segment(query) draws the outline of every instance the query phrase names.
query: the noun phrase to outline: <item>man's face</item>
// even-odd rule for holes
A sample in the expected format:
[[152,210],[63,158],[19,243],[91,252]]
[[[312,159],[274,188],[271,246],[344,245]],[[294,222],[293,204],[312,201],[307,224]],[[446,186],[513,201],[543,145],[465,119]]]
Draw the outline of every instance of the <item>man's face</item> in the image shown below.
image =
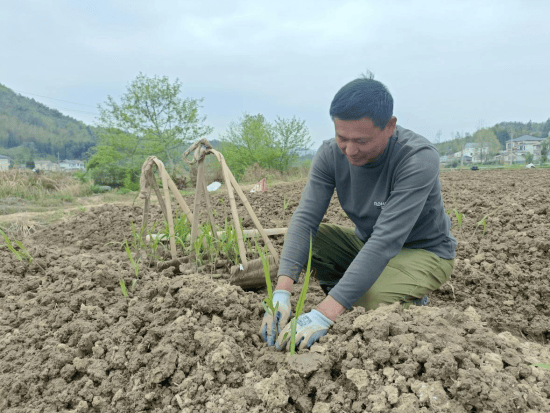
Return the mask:
[[373,122],[367,118],[345,121],[334,117],[334,121],[336,136],[336,141],[340,149],[346,156],[349,162],[355,166],[361,166],[377,160],[379,156],[383,153],[389,139],[394,133],[396,125],[396,117],[392,117],[384,129],[379,128],[374,126]]

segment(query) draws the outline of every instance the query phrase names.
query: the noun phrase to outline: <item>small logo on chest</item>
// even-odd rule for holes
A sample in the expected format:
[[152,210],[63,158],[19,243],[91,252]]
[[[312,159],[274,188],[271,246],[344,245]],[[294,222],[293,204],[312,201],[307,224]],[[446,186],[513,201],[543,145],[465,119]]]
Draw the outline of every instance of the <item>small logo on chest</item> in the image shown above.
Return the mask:
[[386,202],[376,202],[375,200],[374,205],[377,209],[384,209],[384,208],[386,204]]

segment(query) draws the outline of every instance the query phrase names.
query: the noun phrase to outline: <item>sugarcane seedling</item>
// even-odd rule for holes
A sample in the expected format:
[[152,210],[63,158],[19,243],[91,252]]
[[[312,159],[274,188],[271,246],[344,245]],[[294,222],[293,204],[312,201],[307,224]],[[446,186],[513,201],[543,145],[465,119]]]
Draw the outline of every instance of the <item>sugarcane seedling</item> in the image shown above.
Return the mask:
[[482,235],[485,235],[487,227],[487,218],[492,215],[496,213],[500,208],[500,207],[498,208],[486,215],[477,223],[473,233],[472,234],[472,239],[475,234],[478,228],[478,227],[482,226],[483,227],[483,231]]
[[[135,278],[132,282],[131,291],[133,291],[134,290],[138,280],[139,276],[139,263],[141,259],[141,257],[138,258],[137,261],[133,258],[130,248],[127,241],[125,243],[125,249],[135,273]],[[126,290],[125,284],[124,288],[122,288],[122,284],[125,281],[121,279],[121,287],[123,290],[123,295]]]
[[453,210],[456,219],[458,224],[458,228],[460,229],[462,225],[463,220],[465,217],[465,215],[464,214],[459,212],[457,208],[455,207]]
[[204,235],[202,233],[197,236],[197,238],[193,245],[194,250],[197,269],[198,269],[198,267],[202,266],[203,262],[201,253],[201,249]]
[[15,249],[11,241],[7,235],[0,229],[0,235],[2,235],[6,244],[7,248],[14,254],[19,261],[28,260],[32,264],[33,258],[20,241],[16,240],[13,242],[19,247],[19,251]]
[[128,297],[127,289],[125,283],[124,279],[121,278],[119,281],[119,282],[123,296],[126,298]]
[[[273,305],[273,293],[271,279],[270,274],[270,270],[269,259],[267,251],[267,245],[265,252],[256,242],[256,248],[260,257],[262,261],[268,296],[262,301],[262,305],[264,309],[267,313],[275,318],[275,316],[278,310],[279,304]],[[277,330],[277,326],[275,322],[275,335],[278,334]]]
[[[297,321],[302,312],[304,306],[310,279],[311,271],[312,247],[312,238],[310,234],[310,245],[307,268],[301,292],[297,303],[295,316],[291,319],[290,344],[290,355],[295,355],[295,345],[296,347],[295,339],[296,335]],[[290,334],[286,332],[283,341],[287,338],[286,334]]]
[[219,246],[217,243],[217,239],[213,236],[213,231],[210,224],[206,224],[200,228],[201,230],[203,238],[206,242],[206,245],[208,258],[211,264],[211,270],[213,274],[215,271],[215,263],[219,255]]

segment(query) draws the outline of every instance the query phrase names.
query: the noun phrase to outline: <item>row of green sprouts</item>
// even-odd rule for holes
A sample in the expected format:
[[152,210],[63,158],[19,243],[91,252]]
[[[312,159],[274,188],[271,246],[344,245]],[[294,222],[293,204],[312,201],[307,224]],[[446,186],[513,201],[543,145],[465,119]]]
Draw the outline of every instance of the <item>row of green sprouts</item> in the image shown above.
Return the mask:
[[[310,240],[308,260],[305,276],[300,295],[296,307],[295,316],[291,319],[290,344],[290,353],[291,355],[295,354],[296,341],[295,343],[297,321],[303,310],[305,302],[311,274],[312,242],[311,235]],[[268,256],[267,249],[264,252],[260,247],[258,250],[262,260],[267,289],[268,296],[263,300],[262,304],[265,311],[275,319],[279,303],[274,306],[273,301],[273,295]],[[278,335],[277,326],[275,322],[275,335]],[[283,342],[287,339],[288,331],[283,338]]]

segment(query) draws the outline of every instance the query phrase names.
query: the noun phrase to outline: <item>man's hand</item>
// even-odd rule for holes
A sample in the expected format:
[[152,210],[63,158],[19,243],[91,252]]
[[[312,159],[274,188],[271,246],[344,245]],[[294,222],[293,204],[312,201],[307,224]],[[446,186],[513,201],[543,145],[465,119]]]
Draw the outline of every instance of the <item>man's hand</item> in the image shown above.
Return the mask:
[[[298,349],[308,348],[321,337],[327,334],[328,330],[334,323],[320,312],[314,309],[311,312],[300,315],[297,321],[295,343]],[[290,346],[291,324],[289,322],[281,332],[280,332],[275,346],[277,350],[281,350],[286,346],[288,350]]]
[[285,290],[275,290],[273,294],[273,305],[274,307],[278,306],[276,313],[272,315],[267,312],[264,315],[261,327],[260,328],[260,334],[264,341],[267,342],[268,346],[273,346],[277,337],[277,332],[280,332],[283,326],[287,324],[291,314],[290,292]]

